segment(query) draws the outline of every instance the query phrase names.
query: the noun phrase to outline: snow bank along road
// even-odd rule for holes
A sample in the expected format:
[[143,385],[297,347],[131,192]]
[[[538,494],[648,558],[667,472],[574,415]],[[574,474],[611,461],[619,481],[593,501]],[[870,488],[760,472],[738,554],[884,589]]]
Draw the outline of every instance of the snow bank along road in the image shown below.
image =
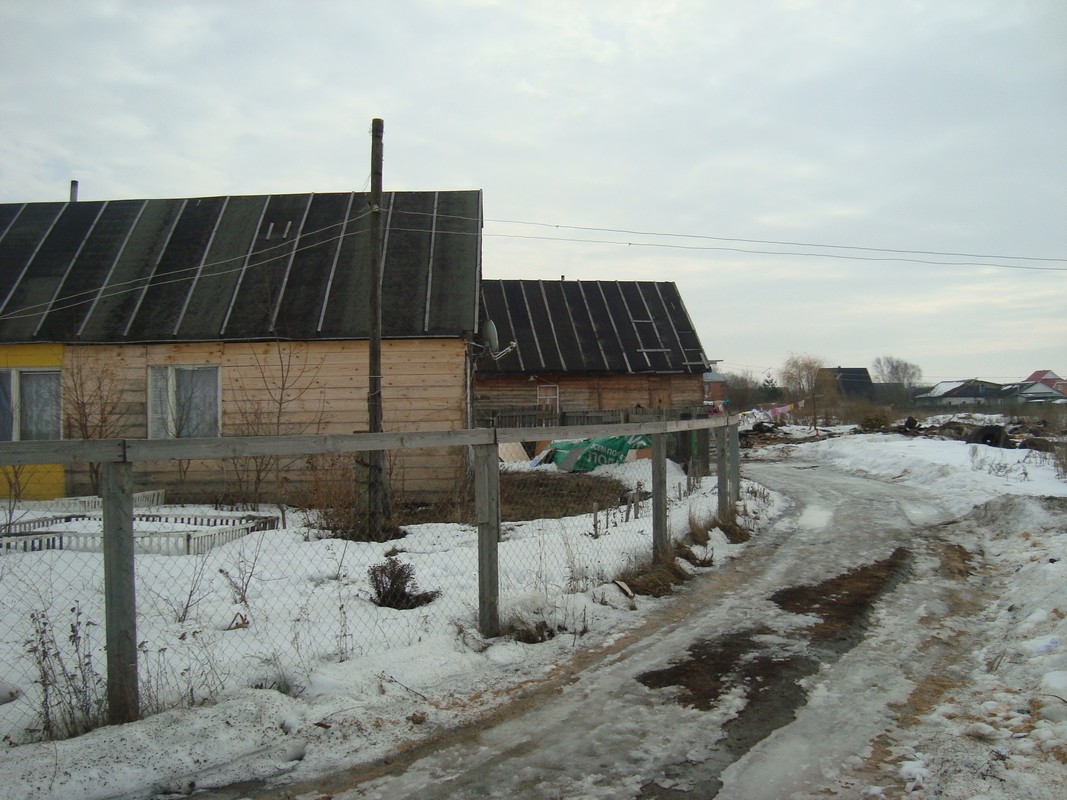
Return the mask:
[[[790,509],[733,561],[687,585],[675,602],[657,612],[641,630],[600,651],[579,657],[572,670],[517,706],[481,724],[401,754],[389,764],[286,789],[222,789],[211,797],[368,798],[758,798],[898,796],[904,785],[899,765],[888,775],[877,756],[892,745],[886,734],[947,684],[960,654],[971,648],[964,620],[983,604],[981,581],[969,580],[969,553],[942,535],[953,516],[941,499],[922,489],[847,474],[826,465],[787,461],[746,465],[746,477],[788,497]],[[907,789],[921,790],[921,780],[912,780]]]

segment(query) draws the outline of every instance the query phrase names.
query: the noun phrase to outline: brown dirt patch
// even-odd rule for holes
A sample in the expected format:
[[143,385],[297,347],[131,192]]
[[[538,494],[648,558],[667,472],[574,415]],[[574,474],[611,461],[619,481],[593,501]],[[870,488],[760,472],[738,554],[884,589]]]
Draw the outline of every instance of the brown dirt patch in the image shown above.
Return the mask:
[[613,479],[577,473],[558,474],[533,471],[535,472],[505,473],[500,475],[501,497],[501,516],[503,521],[520,521],[549,518],[557,518],[591,513],[595,507],[601,510],[621,505],[620,496],[629,489],[624,484]]
[[973,570],[971,553],[959,545],[950,543],[943,543],[939,550],[940,565],[938,570],[940,575],[952,579],[963,579],[972,574]]
[[770,599],[785,610],[798,614],[813,614],[823,618],[812,629],[813,640],[824,642],[835,642],[849,648],[862,637],[867,615],[876,599],[896,582],[905,569],[909,556],[907,549],[898,548],[886,559],[855,569],[816,585],[792,587],[775,593]]
[[[621,497],[629,489],[626,485],[614,479],[579,473],[523,472],[510,473],[505,472],[500,475],[501,520],[506,523],[540,519],[552,519],[592,513],[594,508],[601,510],[625,505]],[[397,504],[394,514],[400,526],[432,522],[451,522],[473,524],[475,507],[473,487],[467,487],[457,502],[411,505]]]
[[654,563],[642,569],[627,572],[619,576],[619,580],[623,581],[635,594],[656,597],[662,597],[672,593],[674,585],[691,580],[693,576],[678,564],[672,561],[665,563]]
[[751,537],[751,533],[734,519],[722,520],[716,517],[712,525],[713,528],[717,527],[723,532],[727,539],[732,544],[741,544],[747,542]]

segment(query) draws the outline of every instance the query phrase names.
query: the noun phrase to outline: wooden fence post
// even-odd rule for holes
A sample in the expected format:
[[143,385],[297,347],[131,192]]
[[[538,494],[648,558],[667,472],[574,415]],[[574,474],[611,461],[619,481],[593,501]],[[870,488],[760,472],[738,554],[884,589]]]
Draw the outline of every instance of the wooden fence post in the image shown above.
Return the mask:
[[138,683],[133,517],[132,466],[131,462],[105,462],[102,466],[103,555],[105,608],[108,717],[110,724],[121,724],[139,719],[139,690]]
[[488,639],[499,635],[499,595],[498,550],[500,535],[500,491],[498,446],[495,442],[490,444],[472,446],[474,453],[476,516],[478,527],[479,632]]
[[667,511],[666,462],[667,445],[665,434],[653,434],[652,439],[652,482],[653,558],[655,562],[665,563],[671,559],[673,552],[670,539]]
[[718,503],[717,504],[717,514],[720,520],[726,520],[730,518],[731,505],[729,481],[727,450],[727,432],[725,427],[715,427],[714,432],[716,447],[716,470]]
[[728,447],[729,453],[731,496],[732,502],[736,503],[740,501],[740,463],[739,440],[739,424],[735,422],[728,427]]

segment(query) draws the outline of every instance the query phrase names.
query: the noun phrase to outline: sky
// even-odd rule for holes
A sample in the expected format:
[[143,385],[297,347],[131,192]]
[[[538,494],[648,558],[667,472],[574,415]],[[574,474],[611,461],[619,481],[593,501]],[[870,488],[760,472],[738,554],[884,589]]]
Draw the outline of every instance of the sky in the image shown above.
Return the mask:
[[122,0],[13,0],[0,5],[0,203],[65,199],[75,178],[81,200],[363,190],[369,186],[371,119],[384,119],[385,190],[484,190],[483,276],[493,278],[675,281],[708,355],[723,370],[773,376],[790,354],[815,356],[831,366],[869,366],[877,356],[893,356],[920,366],[926,383],[971,376],[1006,383],[1046,368],[1067,376],[1067,156],[1067,5],[1055,0],[688,2],[447,0],[151,3]]

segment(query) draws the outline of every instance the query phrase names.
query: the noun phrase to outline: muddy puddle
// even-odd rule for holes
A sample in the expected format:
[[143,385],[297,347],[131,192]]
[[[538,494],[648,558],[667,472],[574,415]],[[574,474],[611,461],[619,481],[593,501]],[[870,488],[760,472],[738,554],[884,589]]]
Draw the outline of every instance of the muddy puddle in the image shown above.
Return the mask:
[[713,797],[719,792],[721,771],[777,729],[790,723],[807,698],[800,680],[817,672],[823,663],[834,661],[862,640],[875,602],[906,576],[909,554],[901,547],[884,560],[857,568],[816,585],[795,586],[775,593],[770,599],[786,612],[817,617],[817,622],[794,633],[789,644],[765,629],[751,629],[690,645],[686,661],[638,676],[640,682],[652,689],[676,688],[676,702],[708,711],[725,695],[740,689],[746,701],[742,712],[723,726],[721,739],[712,746],[710,757],[697,764],[685,763],[667,769],[666,780],[643,787],[640,798]]

